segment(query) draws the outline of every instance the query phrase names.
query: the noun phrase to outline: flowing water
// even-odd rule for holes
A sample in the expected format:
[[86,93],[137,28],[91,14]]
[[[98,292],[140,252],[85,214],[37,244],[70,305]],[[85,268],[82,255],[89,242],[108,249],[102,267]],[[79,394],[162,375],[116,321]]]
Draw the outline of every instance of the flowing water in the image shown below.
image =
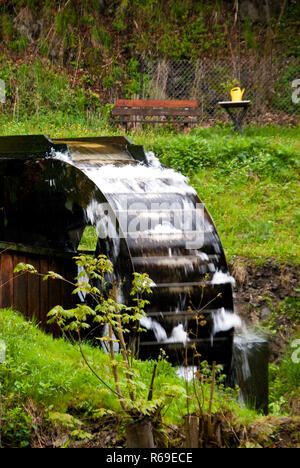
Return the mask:
[[234,328],[233,349],[231,371],[231,386],[237,385],[240,389],[239,397],[240,401],[267,414],[268,408],[268,342],[265,336],[261,333],[248,328],[243,320],[235,313],[228,313],[223,308],[213,314],[213,320],[212,339],[218,333]]
[[[171,270],[173,274],[181,275],[185,281],[206,275],[211,286],[234,284],[234,280],[227,271],[221,271],[218,264],[221,250],[213,231],[214,227],[202,209],[198,210],[195,202],[196,192],[187,182],[187,178],[171,169],[163,167],[153,153],[149,152],[147,156],[148,164],[130,164],[122,165],[104,164],[98,165],[80,162],[74,163],[68,153],[54,153],[54,157],[75,166],[87,175],[104,194],[109,202],[108,206],[95,200],[91,200],[86,211],[89,222],[95,226],[100,239],[113,238],[114,257],[118,255],[120,244],[120,236],[125,235],[130,246],[139,253],[139,244],[147,244],[147,250],[142,257],[135,257],[137,266],[147,266],[147,257],[150,269],[154,263],[156,269],[150,272],[154,274],[154,286],[157,280],[161,281],[161,270],[166,269],[168,275]],[[157,320],[148,317],[143,319],[142,326],[154,333],[157,343],[185,343],[189,341],[184,322],[175,323],[172,329],[167,331]],[[178,298],[174,310],[174,314],[187,307],[188,297],[186,293],[177,294]],[[203,251],[202,247],[204,234],[212,236],[210,253]],[[215,319],[216,327],[220,327],[225,313],[216,311]],[[156,251],[161,255],[161,244],[169,244],[166,249],[166,255],[158,257]],[[232,316],[233,326],[236,324],[235,315],[228,311],[228,318]],[[115,222],[116,216],[121,224],[121,232]],[[189,245],[197,240],[200,245]],[[182,253],[183,249],[187,250],[188,255]],[[166,279],[166,284],[171,284],[170,279]],[[186,245],[182,245],[183,237],[186,241]],[[184,282],[182,287],[186,284],[197,284]]]
[[[254,408],[267,414],[268,410],[268,360],[269,354],[267,338],[262,333],[248,329],[245,323],[236,313],[227,312],[222,308],[213,314],[213,326],[211,340],[211,344],[213,347],[213,338],[219,333],[234,328],[233,349],[231,371],[229,383],[233,387],[237,385],[240,389],[239,398],[240,402],[252,408]],[[193,366],[179,366],[176,372],[178,376],[188,381],[192,381],[197,371],[197,367]]]
[[[225,266],[221,246],[213,225],[203,208],[199,209],[197,196],[195,190],[189,186],[185,177],[171,169],[163,167],[153,153],[147,153],[148,164],[93,164],[78,162],[74,163],[67,153],[56,153],[53,157],[74,165],[96,184],[108,200],[108,205],[91,200],[86,211],[88,221],[95,226],[99,238],[104,240],[108,238],[112,240],[112,256],[117,257],[120,251],[120,238],[125,237],[131,253],[135,271],[149,272],[153,285],[159,291],[157,303],[154,298],[154,309],[159,311],[142,319],[141,326],[152,333],[157,344],[179,343],[184,348],[190,341],[186,320],[178,318],[187,308],[190,298],[198,302],[204,291],[204,296],[215,305],[211,311],[210,345],[213,349],[215,338],[234,329],[232,372],[234,384],[241,384],[243,400],[247,400],[247,394],[253,373],[253,364],[256,355],[265,345],[265,340],[247,329],[239,316],[233,312],[231,293],[231,287],[235,282]],[[195,369],[190,366],[180,367],[177,374],[191,380]],[[205,290],[201,285],[198,278],[205,279]],[[166,316],[171,313],[171,322],[166,321]]]

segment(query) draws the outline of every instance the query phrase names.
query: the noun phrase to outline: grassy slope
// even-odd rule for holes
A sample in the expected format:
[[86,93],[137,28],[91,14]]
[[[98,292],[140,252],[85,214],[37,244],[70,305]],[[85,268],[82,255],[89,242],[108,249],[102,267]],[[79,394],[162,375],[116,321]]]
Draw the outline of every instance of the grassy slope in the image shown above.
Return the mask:
[[[22,447],[30,444],[33,431],[51,432],[50,420],[54,416],[56,421],[68,421],[66,413],[74,415],[83,423],[83,429],[89,431],[96,420],[100,430],[103,416],[94,416],[95,410],[109,410],[121,416],[120,407],[116,399],[91,373],[85,365],[77,349],[61,339],[54,339],[13,311],[8,309],[0,311],[0,339],[6,343],[6,362],[0,365],[1,394],[2,442],[6,446]],[[285,362],[286,369],[282,368],[279,374],[273,367],[274,383],[272,393],[272,414],[266,421],[258,414],[241,406],[227,393],[215,391],[212,411],[224,416],[224,424],[229,426],[227,430],[245,433],[243,427],[247,427],[248,435],[247,440],[267,447],[274,446],[273,432],[280,439],[280,429],[275,425],[286,422],[287,418],[278,419],[278,415],[282,415],[282,400],[297,396],[299,366],[292,364],[287,358]],[[165,387],[171,396],[173,386],[183,389],[173,399],[169,397],[163,412],[163,420],[167,425],[182,424],[183,416],[187,412],[186,385],[182,379],[176,376],[173,368],[164,361],[159,363],[153,389],[153,399],[161,397]],[[97,372],[106,383],[113,386],[108,356],[101,350],[93,348],[86,344],[83,350]],[[153,369],[153,361],[137,362],[136,367],[139,373],[139,379],[145,386],[147,395]],[[189,384],[189,410],[193,413],[196,403],[191,384]],[[206,411],[209,403],[210,386],[203,386]],[[34,415],[37,411],[43,415],[43,423],[40,419],[38,429]],[[295,417],[289,421],[298,427],[299,432],[299,418]],[[64,425],[64,430],[69,436],[72,428]],[[282,384],[290,393],[282,396]],[[293,439],[286,441],[293,446]]]
[[[7,347],[7,363],[0,368],[3,389],[6,394],[12,391],[23,399],[31,398],[38,404],[47,405],[53,405],[55,411],[65,411],[70,408],[91,412],[97,408],[104,408],[119,412],[121,409],[114,395],[89,371],[80,355],[78,348],[73,346],[62,339],[54,339],[49,335],[45,334],[35,326],[13,311],[5,309],[0,312],[0,337],[5,343]],[[109,357],[100,349],[84,345],[84,352],[89,362],[109,386],[114,387],[113,379],[110,372]],[[166,377],[168,377],[168,384],[175,383],[182,385],[182,380],[177,377],[171,367],[167,365],[161,367],[156,384],[156,390],[163,386]],[[153,364],[149,361],[144,363],[137,363],[141,376],[147,386],[151,379]],[[175,401],[175,420],[178,408]],[[182,400],[178,405],[182,405]]]
[[[54,405],[56,411],[63,411],[73,407],[91,411],[97,408],[105,408],[118,412],[122,410],[115,397],[90,371],[86,366],[77,347],[70,344],[63,339],[55,339],[41,331],[34,323],[29,322],[13,310],[7,309],[2,309],[0,315],[0,339],[4,340],[7,347],[6,358],[6,365],[1,366],[0,374],[3,383],[4,391],[14,390],[17,395],[21,395],[25,398],[32,398],[35,402],[45,405]],[[83,349],[89,362],[101,378],[113,388],[114,384],[111,371],[109,356],[101,349],[84,344]],[[160,362],[154,384],[154,397],[161,393],[165,385],[178,385],[185,388],[184,380],[176,376],[174,368],[166,362]],[[147,396],[153,370],[154,361],[136,361],[136,367],[140,376],[146,387],[145,393]],[[186,411],[185,406],[185,398],[178,397],[172,404],[168,415],[173,423],[178,422]],[[245,411],[245,416],[253,413]],[[117,358],[121,360],[121,355]]]

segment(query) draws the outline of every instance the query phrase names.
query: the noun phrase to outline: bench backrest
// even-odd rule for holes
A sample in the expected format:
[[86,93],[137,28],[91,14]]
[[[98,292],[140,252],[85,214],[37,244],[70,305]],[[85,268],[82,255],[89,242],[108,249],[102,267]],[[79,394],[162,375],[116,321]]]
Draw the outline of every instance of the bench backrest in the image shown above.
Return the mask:
[[148,100],[138,99],[134,100],[122,99],[118,99],[115,104],[116,107],[121,108],[127,107],[128,108],[169,108],[181,108],[185,109],[190,108],[192,109],[197,108],[198,104],[197,100]]

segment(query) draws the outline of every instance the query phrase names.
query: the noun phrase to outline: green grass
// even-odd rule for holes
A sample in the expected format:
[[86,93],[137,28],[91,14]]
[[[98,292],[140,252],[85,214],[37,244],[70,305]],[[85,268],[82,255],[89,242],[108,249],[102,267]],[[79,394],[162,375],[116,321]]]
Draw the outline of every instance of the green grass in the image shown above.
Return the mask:
[[299,263],[300,258],[299,241],[300,228],[299,219],[300,214],[298,202],[299,198],[299,183],[295,180],[288,180],[279,182],[269,177],[261,178],[254,175],[235,173],[229,177],[216,175],[212,169],[201,171],[195,176],[190,179],[192,183],[214,219],[216,225],[227,256],[232,259],[236,256],[240,256],[255,259],[259,264],[272,257],[278,262]]
[[274,364],[270,365],[269,380],[270,378],[270,407],[273,412],[278,412],[280,415],[283,412],[295,414],[299,414],[300,408],[300,366],[299,359],[300,328],[294,338],[289,344],[284,355],[278,364]]
[[77,250],[85,250],[93,252],[95,252],[97,245],[98,238],[97,235],[96,230],[94,226],[87,226],[84,231],[79,245]]
[[[98,381],[85,365],[77,348],[63,339],[55,339],[51,336],[46,334],[11,309],[0,310],[0,339],[4,341],[7,347],[6,356],[6,362],[0,365],[0,378],[4,408],[18,407],[26,403],[30,399],[46,413],[49,410],[57,412],[76,411],[76,414],[91,415],[95,409],[105,408],[120,414],[121,409],[117,399],[102,383]],[[181,423],[183,415],[187,413],[186,404],[186,399],[184,395],[185,384],[184,380],[176,376],[174,368],[167,361],[163,361],[158,364],[157,374],[154,384],[154,398],[159,397],[166,386],[177,386],[182,388],[183,394],[179,393],[172,401],[164,419],[168,424]],[[114,387],[108,355],[101,349],[85,344],[84,349],[85,354],[95,370],[108,385]],[[213,411],[219,411],[225,408],[234,412],[243,422],[251,420],[256,416],[255,412],[242,407],[231,397],[222,393],[217,393],[214,402]],[[138,377],[145,385],[147,396],[154,365],[153,361],[136,361],[136,368],[139,373]],[[190,408],[194,407],[196,403],[195,398],[190,400]],[[209,388],[207,388],[207,401],[208,403]]]

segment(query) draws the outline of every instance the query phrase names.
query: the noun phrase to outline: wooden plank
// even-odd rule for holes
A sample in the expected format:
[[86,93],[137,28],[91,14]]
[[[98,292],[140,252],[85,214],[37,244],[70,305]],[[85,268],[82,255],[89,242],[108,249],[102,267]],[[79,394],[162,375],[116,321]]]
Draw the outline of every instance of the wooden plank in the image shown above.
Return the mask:
[[3,308],[12,306],[28,319],[35,317],[42,328],[52,332],[56,337],[60,334],[58,326],[47,326],[47,314],[51,308],[57,305],[61,305],[67,308],[74,307],[78,298],[71,294],[74,287],[60,280],[53,280],[43,281],[41,276],[32,275],[27,273],[14,275],[13,270],[18,263],[30,263],[37,269],[39,273],[45,274],[50,270],[60,274],[70,281],[73,281],[76,274],[76,267],[73,260],[69,258],[55,258],[48,256],[39,257],[33,254],[26,255],[21,252],[6,252],[2,254],[0,250],[0,285],[6,283],[2,289],[0,286],[0,308]]
[[[62,303],[61,305],[65,308],[70,308],[75,307],[76,303],[80,302],[77,295],[73,295],[72,292],[76,287],[66,282],[62,282]],[[75,276],[77,276],[77,269],[74,260],[64,260],[61,265],[61,273],[65,279],[75,284]]]
[[13,256],[9,253],[3,253],[1,256],[1,270],[0,274],[1,294],[1,307],[6,308],[4,307],[9,307],[13,305],[13,267],[14,269],[13,262]]
[[[28,274],[28,297],[27,295],[28,311],[29,317],[36,320],[38,323],[40,320],[40,281],[39,277],[35,274]],[[28,258],[27,263],[31,264],[39,272],[40,267],[40,263],[38,258],[33,255],[29,255]]]
[[[28,309],[28,301],[27,303],[28,295],[28,274],[27,273],[23,274],[16,274],[13,283],[13,302],[14,308],[25,316],[29,318]],[[25,255],[20,254],[14,251],[14,268],[19,263],[27,263],[27,259]]]
[[[47,313],[48,313],[50,309],[49,304],[49,284],[48,284],[50,280],[45,281],[44,282],[42,278],[40,278],[40,308],[39,319],[43,328],[46,328],[47,318]],[[40,259],[40,273],[44,275],[45,273],[46,275],[49,270],[48,265],[48,260],[45,256]]]
[[[61,305],[62,294],[61,293],[61,285],[62,281],[58,279],[48,279],[49,297],[49,307],[52,308],[57,305]],[[59,266],[59,261],[58,263],[57,259],[52,258],[54,259],[49,259],[49,271],[52,271],[56,273],[61,274]]]
[[135,120],[126,120],[122,122],[121,121],[117,122],[121,124],[121,125],[129,123],[140,124],[140,123],[153,124],[155,123],[160,124],[169,124],[173,123],[179,125],[186,125],[193,124],[197,123],[193,121],[181,120],[181,121],[173,119],[163,120],[154,120],[144,119],[142,120],[137,121]]
[[72,253],[73,252],[61,252],[61,251],[49,248],[35,248],[31,246],[26,246],[19,243],[15,243],[7,242],[0,241],[0,250],[6,250],[19,252],[23,252],[25,254],[23,255],[31,254],[42,255],[61,258],[72,258],[76,252]]
[[118,107],[112,108],[112,115],[119,116],[117,115],[123,116],[130,115],[130,116],[134,115],[145,116],[201,116],[203,113],[201,109],[164,109],[142,108],[133,109]]
[[136,100],[118,99],[115,104],[116,107],[153,107],[176,108],[195,108],[199,105],[197,100]]
[[[49,306],[49,310],[58,305],[62,305],[62,280],[56,279],[48,279],[48,284]],[[49,258],[49,271],[52,271],[56,273],[61,274],[59,266],[59,259]],[[49,326],[48,324],[45,329],[48,330],[55,336],[59,336],[60,332],[58,326],[54,325]]]

